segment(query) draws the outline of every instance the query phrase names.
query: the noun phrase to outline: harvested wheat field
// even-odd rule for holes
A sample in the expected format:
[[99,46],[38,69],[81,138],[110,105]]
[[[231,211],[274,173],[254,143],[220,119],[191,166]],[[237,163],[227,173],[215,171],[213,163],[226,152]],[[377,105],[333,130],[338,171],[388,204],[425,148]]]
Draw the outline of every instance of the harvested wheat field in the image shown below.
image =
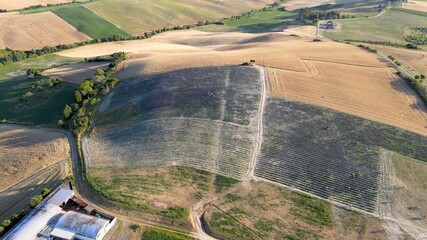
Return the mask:
[[0,173],[0,191],[4,190],[36,173],[57,163],[69,159],[69,146],[67,138],[64,134],[50,130],[42,129],[35,129],[6,124],[0,124],[0,169],[3,169]]
[[16,1],[4,0],[0,0],[0,9],[4,9],[9,11],[12,10],[16,10],[36,5],[42,5],[44,6],[48,4],[55,4],[71,2],[70,0],[20,0]]
[[423,1],[407,1],[409,2],[404,2],[402,3],[402,7],[405,8],[414,10],[427,12],[427,2]]
[[401,62],[403,66],[404,66],[414,74],[416,75],[421,74],[427,75],[427,51],[415,50],[406,49],[387,46],[373,45],[368,45],[372,48],[377,50],[382,53],[386,55],[390,55],[394,56],[397,60]]
[[146,74],[169,71],[183,68],[228,65],[237,65],[252,59],[258,64],[268,66],[269,84],[269,95],[277,97],[281,97],[327,107],[340,111],[398,127],[421,134],[427,135],[427,109],[422,105],[420,100],[404,81],[397,78],[391,66],[377,55],[351,45],[329,41],[315,42],[310,38],[296,37],[283,33],[256,34],[240,33],[208,33],[197,31],[178,31],[162,34],[146,40],[106,43],[74,49],[60,53],[60,55],[72,57],[90,57],[109,54],[119,51],[132,52],[129,59],[123,63],[122,68],[117,75],[121,80]]
[[44,12],[41,13],[21,15],[17,14],[0,14],[0,49],[9,48],[16,50],[27,50],[43,48],[45,46],[53,46],[61,44],[68,44],[82,41],[90,39],[90,38],[76,29],[53,13],[51,12]]
[[43,75],[49,77],[58,77],[67,82],[75,84],[80,84],[86,79],[92,78],[94,74],[97,69],[107,69],[109,62],[81,62],[83,63],[78,63],[66,65],[60,67],[54,68],[49,69],[43,72]]

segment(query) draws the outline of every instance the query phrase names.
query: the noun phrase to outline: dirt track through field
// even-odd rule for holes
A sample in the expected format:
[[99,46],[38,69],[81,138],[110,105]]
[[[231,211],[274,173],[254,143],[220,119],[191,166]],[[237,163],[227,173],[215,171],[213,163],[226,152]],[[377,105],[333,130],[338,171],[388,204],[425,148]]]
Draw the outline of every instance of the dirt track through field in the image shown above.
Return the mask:
[[42,13],[19,15],[21,14],[0,14],[0,49],[9,48],[16,50],[23,50],[40,49],[46,46],[55,46],[61,44],[68,44],[88,40],[91,38],[80,32],[75,28],[53,13],[51,12],[42,12]]

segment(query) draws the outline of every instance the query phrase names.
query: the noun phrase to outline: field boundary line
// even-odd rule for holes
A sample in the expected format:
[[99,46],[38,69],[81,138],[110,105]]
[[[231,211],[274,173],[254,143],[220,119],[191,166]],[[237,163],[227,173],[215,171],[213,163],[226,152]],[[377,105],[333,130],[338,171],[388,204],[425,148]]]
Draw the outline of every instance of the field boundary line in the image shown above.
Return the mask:
[[247,175],[247,180],[249,180],[253,178],[258,159],[261,151],[261,146],[263,139],[263,119],[267,92],[266,85],[267,80],[266,77],[266,71],[265,67],[258,66],[258,67],[260,74],[260,80],[262,83],[261,95],[258,114],[257,132],[256,137],[254,140],[254,145],[252,157],[251,161],[249,163]]

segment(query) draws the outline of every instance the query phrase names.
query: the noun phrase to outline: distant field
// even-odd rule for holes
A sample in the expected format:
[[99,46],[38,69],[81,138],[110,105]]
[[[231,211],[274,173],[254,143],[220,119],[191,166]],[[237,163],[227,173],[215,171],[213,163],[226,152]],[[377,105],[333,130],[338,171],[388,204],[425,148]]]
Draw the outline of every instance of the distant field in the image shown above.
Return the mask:
[[88,9],[82,6],[75,6],[53,10],[53,12],[66,21],[72,25],[78,30],[86,34],[92,38],[96,39],[97,38],[109,37],[115,34],[123,36],[129,36],[128,33],[120,29],[113,24],[100,17]]
[[71,2],[71,0],[22,0],[16,1],[4,0],[0,0],[0,9],[11,10],[16,10],[35,5],[42,5],[46,6],[48,4],[54,4]]
[[166,26],[172,26],[197,23],[198,21],[215,20],[251,10],[261,8],[274,2],[274,0],[228,0],[220,1],[198,0],[166,0],[156,1],[144,0],[140,1],[132,0],[123,0],[119,1],[111,0],[102,0],[85,5],[91,10],[100,16],[115,24],[117,26],[132,34],[140,34],[146,31],[162,28]]
[[20,14],[27,14],[38,13],[42,12],[51,11],[59,9],[66,8],[70,7],[83,5],[85,3],[78,2],[80,3],[71,3],[63,5],[57,5],[59,6],[54,5],[52,6],[48,6],[37,8],[28,9],[24,10],[19,10]]
[[406,43],[404,37],[410,33],[412,27],[426,27],[427,19],[427,13],[407,9],[393,8],[376,18],[362,18],[358,19],[336,20],[335,22],[339,24],[340,28],[339,30],[323,31],[322,34],[327,37],[336,40],[348,40],[381,41],[397,43]]
[[410,0],[412,1],[404,2],[402,3],[402,7],[405,8],[420,11],[427,12],[427,2],[423,1],[414,1]]
[[[96,127],[87,144],[90,159],[87,160],[90,167],[119,167],[153,165],[168,166],[175,165],[192,167],[238,179],[245,177],[248,170],[248,165],[252,155],[254,135],[261,91],[260,75],[258,69],[247,67],[204,68],[189,69],[146,77],[141,77],[125,80],[104,102],[98,111]],[[136,152],[131,149],[142,149]]]
[[309,8],[316,8],[326,10],[334,10],[339,12],[343,14],[357,15],[361,16],[362,15],[372,15],[378,12],[378,6],[382,4],[386,4],[386,1],[382,0],[354,0],[356,1],[348,0],[317,0],[313,1],[309,0],[289,0],[281,5],[288,11],[294,11],[299,9],[308,7]]
[[35,14],[21,15],[13,13],[0,14],[0,49],[9,48],[17,50],[24,50],[39,49],[45,46],[55,46],[61,44],[67,44],[84,41],[90,39],[88,36],[78,31],[72,26],[51,12],[44,12]]
[[422,136],[357,117],[327,109],[281,99],[269,98],[267,102],[264,119],[264,139],[259,160],[257,164],[255,175],[264,178],[315,194],[319,196],[372,212],[377,212],[378,184],[380,175],[378,147],[395,151],[403,155],[427,162],[427,138]]

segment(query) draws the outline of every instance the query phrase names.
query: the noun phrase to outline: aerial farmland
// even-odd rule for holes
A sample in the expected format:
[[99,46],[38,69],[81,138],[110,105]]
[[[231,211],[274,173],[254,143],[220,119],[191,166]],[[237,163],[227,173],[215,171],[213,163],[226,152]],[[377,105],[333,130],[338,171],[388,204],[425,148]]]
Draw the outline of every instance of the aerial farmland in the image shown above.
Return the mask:
[[[298,0],[276,1],[264,0],[236,1],[176,0],[154,1],[114,0],[68,1],[28,1],[13,3],[0,0],[0,166],[0,239],[8,239],[18,231],[25,239],[78,238],[77,231],[57,227],[62,216],[76,216],[71,220],[79,227],[89,217],[101,218],[108,226],[102,234],[86,235],[92,239],[248,239],[427,239],[427,185],[427,87],[425,77],[427,67],[426,40],[427,18],[424,0],[404,1],[361,0],[311,1]],[[65,187],[73,190],[59,204],[58,212],[51,211],[46,226],[27,227],[25,223],[36,217]],[[78,217],[73,211],[91,215]]]

